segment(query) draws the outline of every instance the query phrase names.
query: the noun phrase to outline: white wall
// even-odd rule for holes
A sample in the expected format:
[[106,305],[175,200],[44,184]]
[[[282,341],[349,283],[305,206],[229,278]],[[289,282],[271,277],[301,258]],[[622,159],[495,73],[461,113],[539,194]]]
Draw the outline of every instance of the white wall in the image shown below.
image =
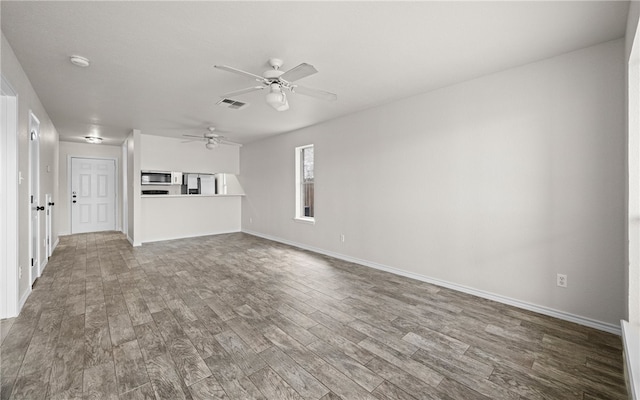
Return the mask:
[[[624,248],[624,44],[621,39],[441,89],[288,134],[246,145],[241,152],[241,182],[247,196],[243,201],[242,226],[244,230],[446,282],[605,324],[615,330],[623,314]],[[315,144],[316,180],[316,225],[294,223],[294,147]],[[568,274],[568,288],[556,287],[556,273]],[[345,234],[346,242],[340,243],[340,234]]]
[[217,173],[222,172],[239,174],[239,146],[222,145],[211,150],[206,149],[204,142],[198,141],[184,143],[183,139],[171,138],[141,134],[141,149],[140,153],[142,170],[151,170],[206,173]]
[[115,185],[116,185],[117,198],[116,229],[121,231],[122,227],[122,215],[123,203],[120,179],[121,179],[122,161],[122,152],[121,147],[101,144],[97,145],[95,144],[68,142],[61,141],[59,147],[59,201],[56,205],[55,209],[60,235],[67,235],[71,233],[70,209],[69,189],[70,185],[69,179],[70,177],[69,165],[71,157],[102,158],[106,158],[115,159],[117,168]]
[[623,343],[625,351],[625,371],[630,399],[638,399],[640,395],[640,115],[638,111],[640,107],[640,36],[637,29],[640,18],[640,3],[631,1],[628,16],[627,31],[625,39],[625,58],[628,62],[627,69],[627,105],[626,110],[628,118],[627,133],[627,236],[627,265],[625,277],[625,313],[626,321],[622,321]]
[[140,147],[141,134],[139,130],[133,129],[131,133],[127,138],[124,145],[126,150],[127,158],[127,214],[125,217],[127,220],[127,237],[130,243],[134,246],[140,246],[141,242],[140,237],[141,227],[140,223],[141,219],[140,192],[140,179],[137,178],[140,176]]
[[[58,134],[6,38],[2,34],[1,43],[1,61],[0,70],[18,96],[18,169],[24,179],[18,188],[18,262],[23,270],[22,277],[19,281],[18,288],[18,295],[23,301],[30,290],[29,275],[29,267],[30,263],[29,254],[29,186],[29,111],[33,112],[40,122],[40,131],[39,164],[40,168],[39,195],[38,204],[44,205],[46,193],[52,194],[55,203],[58,198]],[[44,240],[40,240],[40,264],[46,264],[46,257]],[[40,225],[40,238],[45,239],[45,220],[43,212]],[[53,220],[52,233],[52,240],[55,244],[58,239],[56,222]],[[13,269],[17,266],[7,266]]]
[[640,52],[640,44],[636,38],[638,37],[637,29],[640,16],[640,3],[631,1],[627,29],[625,58],[628,62],[628,69],[629,73],[627,77],[628,88],[628,102],[627,106],[628,120],[627,165],[628,193],[628,218],[627,222],[628,232],[628,267],[626,275],[626,319],[633,324],[640,327],[640,149],[640,114],[638,110],[640,103]]

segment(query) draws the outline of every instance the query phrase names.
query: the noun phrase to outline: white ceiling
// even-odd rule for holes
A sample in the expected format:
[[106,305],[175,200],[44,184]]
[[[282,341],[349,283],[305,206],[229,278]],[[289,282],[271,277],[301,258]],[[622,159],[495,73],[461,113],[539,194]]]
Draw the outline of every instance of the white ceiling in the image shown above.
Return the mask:
[[[469,2],[322,2],[216,1],[180,2],[151,1],[133,2],[0,1],[2,29],[63,140],[74,141],[94,132],[106,138],[108,144],[120,144],[132,129],[140,129],[143,133],[179,137],[184,133],[203,133],[209,124],[220,128],[230,140],[244,143],[318,123],[384,103],[624,36],[628,2],[617,1]],[[264,90],[235,97],[252,105],[240,111],[215,106],[221,94],[251,86],[256,82],[212,67],[221,63],[261,75],[270,57],[283,58],[285,71],[304,61],[315,66],[320,72],[296,82],[302,85],[338,93],[337,102],[327,102],[298,94],[289,95],[290,110],[278,113],[264,102]],[[77,54],[91,59],[91,67],[82,70],[69,62],[69,56]]]

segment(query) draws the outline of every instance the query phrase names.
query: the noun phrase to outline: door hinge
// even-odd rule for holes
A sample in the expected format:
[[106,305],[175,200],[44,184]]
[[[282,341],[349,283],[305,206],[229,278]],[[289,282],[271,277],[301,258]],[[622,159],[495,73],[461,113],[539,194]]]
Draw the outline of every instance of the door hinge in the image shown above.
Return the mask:
[[31,258],[31,265],[33,268],[34,264],[34,258]]
[[34,202],[34,197],[32,194],[30,197],[31,204],[35,203]]

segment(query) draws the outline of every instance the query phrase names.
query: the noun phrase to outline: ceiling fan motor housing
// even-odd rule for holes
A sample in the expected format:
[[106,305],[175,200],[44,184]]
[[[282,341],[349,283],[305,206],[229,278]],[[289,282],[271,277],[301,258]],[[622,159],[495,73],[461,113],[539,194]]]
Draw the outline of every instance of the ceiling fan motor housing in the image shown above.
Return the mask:
[[264,78],[270,80],[277,80],[283,73],[283,71],[272,69],[274,70],[268,70],[263,73]]
[[216,138],[220,135],[218,135],[214,133],[215,129],[215,127],[209,127],[207,128],[209,132],[204,134],[204,137],[208,139]]
[[284,72],[285,71],[280,71],[280,67],[281,68],[283,64],[283,60],[275,58],[271,58],[270,60],[269,58],[269,63],[272,67],[273,69],[268,70],[263,73],[263,77],[266,79],[271,80],[277,80]]
[[281,59],[275,58],[270,58],[269,60],[269,64],[276,70],[280,69],[284,63],[285,62]]

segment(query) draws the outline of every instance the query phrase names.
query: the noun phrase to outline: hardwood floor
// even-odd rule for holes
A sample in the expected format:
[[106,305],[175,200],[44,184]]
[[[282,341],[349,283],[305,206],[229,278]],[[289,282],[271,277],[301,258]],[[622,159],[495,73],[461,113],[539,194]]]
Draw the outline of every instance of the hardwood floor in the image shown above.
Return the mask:
[[387,399],[626,399],[620,337],[413,280],[301,250],[240,233],[155,243],[133,249],[121,233],[112,232],[64,236],[18,318],[8,321],[10,330],[2,329],[0,399]]

